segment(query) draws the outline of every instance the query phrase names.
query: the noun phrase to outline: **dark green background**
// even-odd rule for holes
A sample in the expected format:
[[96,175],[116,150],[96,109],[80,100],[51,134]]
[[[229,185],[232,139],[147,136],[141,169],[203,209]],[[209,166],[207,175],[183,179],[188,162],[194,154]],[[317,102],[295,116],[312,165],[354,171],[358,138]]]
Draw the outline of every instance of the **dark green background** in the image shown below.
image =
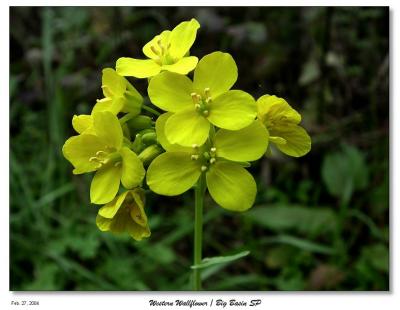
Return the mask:
[[[126,236],[115,236],[99,232],[95,224],[97,206],[90,205],[88,192],[91,176],[73,176],[70,164],[62,157],[61,148],[65,140],[72,135],[71,121],[73,114],[88,113],[97,98],[101,98],[101,69],[114,66],[116,59],[124,56],[142,58],[141,47],[155,35],[193,17],[199,20],[201,27],[191,53],[199,57],[216,50],[232,53],[239,69],[239,77],[235,87],[250,92],[256,98],[264,94],[274,94],[286,98],[303,116],[303,125],[312,136],[312,152],[297,160],[277,153],[254,164],[250,169],[257,181],[259,191],[255,205],[248,213],[240,214],[226,212],[206,197],[204,235],[204,256],[228,254],[250,249],[250,255],[228,265],[211,268],[204,272],[204,288],[210,290],[389,290],[389,67],[388,8],[109,8],[35,8],[10,8],[10,46],[11,50],[10,95],[10,198],[11,290],[189,290],[189,268],[192,258],[193,192],[170,198],[149,194],[147,204],[152,236],[147,241],[137,242]],[[146,95],[146,80],[129,79],[142,94]]]

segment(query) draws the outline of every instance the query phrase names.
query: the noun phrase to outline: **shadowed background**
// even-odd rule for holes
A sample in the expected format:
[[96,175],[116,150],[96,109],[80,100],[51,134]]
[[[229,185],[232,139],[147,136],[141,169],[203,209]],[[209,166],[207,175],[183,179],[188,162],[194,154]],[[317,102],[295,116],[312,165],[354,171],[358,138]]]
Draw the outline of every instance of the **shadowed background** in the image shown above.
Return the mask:
[[[202,24],[191,54],[201,57],[216,50],[232,53],[239,69],[239,77],[235,87],[250,92],[256,99],[265,93],[284,97],[303,117],[302,124],[312,136],[312,151],[303,158],[295,159],[276,152],[252,165],[251,170],[258,184],[258,195],[252,211],[241,214],[226,212],[206,197],[203,256],[227,255],[243,250],[251,251],[250,255],[230,264],[212,267],[203,272],[204,288],[210,290],[389,290],[389,284],[389,114],[389,45],[388,30],[389,13],[387,8],[114,8],[46,8],[12,7],[10,11],[10,136],[10,290],[190,290],[189,282],[192,248],[194,210],[192,191],[180,197],[147,196],[147,208],[152,236],[147,241],[137,242],[127,236],[116,236],[99,232],[94,222],[98,207],[89,204],[90,175],[72,176],[72,166],[62,157],[61,148],[66,139],[73,134],[71,119],[74,114],[89,113],[97,98],[101,98],[101,69],[114,66],[119,57],[144,58],[141,47],[162,30],[171,29],[182,21],[195,17]],[[145,96],[147,81],[130,78],[131,83]]]

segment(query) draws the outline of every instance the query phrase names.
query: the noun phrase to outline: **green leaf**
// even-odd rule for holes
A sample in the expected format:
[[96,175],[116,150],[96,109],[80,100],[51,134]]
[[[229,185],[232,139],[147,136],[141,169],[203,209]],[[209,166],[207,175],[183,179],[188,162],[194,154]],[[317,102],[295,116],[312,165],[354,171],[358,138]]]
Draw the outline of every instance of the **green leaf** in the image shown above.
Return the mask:
[[368,184],[368,169],[363,155],[359,150],[352,146],[348,145],[343,145],[341,151],[331,154],[327,154],[324,159],[322,166],[322,177],[328,191],[331,195],[341,199],[342,203],[347,204],[350,200],[352,195],[355,190],[363,190]]
[[241,252],[233,255],[227,256],[220,256],[209,258],[204,258],[200,264],[191,266],[192,269],[201,269],[220,264],[225,264],[237,260],[250,254],[250,251],[243,251]]
[[291,230],[304,234],[316,235],[325,232],[329,232],[333,231],[336,225],[336,217],[332,210],[327,208],[312,208],[293,205],[294,206],[274,205],[268,206],[258,206],[249,211],[246,215],[256,223],[271,230],[279,232]]
[[323,245],[304,239],[288,235],[279,235],[272,237],[266,238],[261,241],[261,243],[268,244],[272,244],[276,243],[281,244],[286,244],[291,245],[306,251],[318,253],[331,255],[334,254],[334,249],[328,246]]
[[371,266],[377,270],[385,272],[389,272],[389,252],[387,246],[381,243],[379,243],[369,246],[363,247],[362,252],[362,256]]

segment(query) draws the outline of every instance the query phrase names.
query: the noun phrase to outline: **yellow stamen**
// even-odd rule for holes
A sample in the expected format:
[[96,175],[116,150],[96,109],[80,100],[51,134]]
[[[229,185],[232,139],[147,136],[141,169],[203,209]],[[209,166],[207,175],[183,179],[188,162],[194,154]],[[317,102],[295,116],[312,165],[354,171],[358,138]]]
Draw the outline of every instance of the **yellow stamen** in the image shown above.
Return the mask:
[[159,57],[159,52],[154,46],[150,46],[150,48],[154,54],[158,55]]

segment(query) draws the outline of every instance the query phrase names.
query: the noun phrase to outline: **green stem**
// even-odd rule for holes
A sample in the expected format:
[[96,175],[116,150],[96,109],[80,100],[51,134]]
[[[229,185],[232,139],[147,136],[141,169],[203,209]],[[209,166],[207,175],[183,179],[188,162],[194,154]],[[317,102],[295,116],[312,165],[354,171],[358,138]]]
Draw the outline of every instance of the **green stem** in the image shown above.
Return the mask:
[[160,113],[154,109],[144,104],[143,103],[142,108],[145,110],[157,116],[159,116],[162,114]]
[[137,115],[135,115],[131,113],[127,113],[127,114],[120,118],[119,121],[122,124],[126,123],[128,121],[136,116]]
[[[195,188],[195,213],[194,236],[194,265],[200,264],[202,259],[202,240],[203,218],[203,205],[204,195],[206,187],[205,188],[205,183],[204,172],[200,177],[198,182]],[[197,291],[201,291],[201,269],[193,269],[193,290]]]

